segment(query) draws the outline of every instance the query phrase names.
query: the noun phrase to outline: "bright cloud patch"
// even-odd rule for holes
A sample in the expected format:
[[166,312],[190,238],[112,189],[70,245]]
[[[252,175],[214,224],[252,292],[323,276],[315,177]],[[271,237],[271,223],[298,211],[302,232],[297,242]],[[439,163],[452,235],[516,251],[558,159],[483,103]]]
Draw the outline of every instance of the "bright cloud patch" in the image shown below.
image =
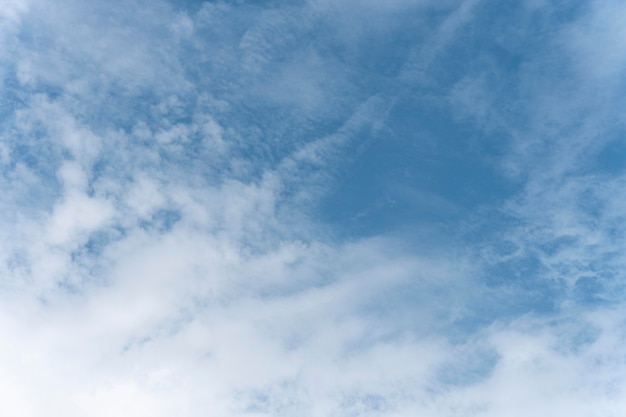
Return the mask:
[[624,7],[613,1],[558,2],[526,1],[503,5],[479,1],[305,1],[297,2],[132,0],[103,2],[12,0],[0,7],[0,302],[0,416],[398,416],[624,416],[626,392],[624,276],[626,239],[626,147],[623,143]]

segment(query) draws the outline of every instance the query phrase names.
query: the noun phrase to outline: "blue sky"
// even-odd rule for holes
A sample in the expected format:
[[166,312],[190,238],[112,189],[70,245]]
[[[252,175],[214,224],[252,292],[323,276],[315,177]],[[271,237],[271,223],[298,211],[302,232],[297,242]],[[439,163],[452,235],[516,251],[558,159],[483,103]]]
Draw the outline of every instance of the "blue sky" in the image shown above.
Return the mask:
[[150,1],[6,0],[0,10],[0,318],[0,414],[14,416],[214,416],[219,417],[438,416],[622,416],[626,410],[626,307],[623,303],[626,237],[626,155],[625,134],[626,6],[614,0],[567,1],[531,0],[503,2],[442,0]]

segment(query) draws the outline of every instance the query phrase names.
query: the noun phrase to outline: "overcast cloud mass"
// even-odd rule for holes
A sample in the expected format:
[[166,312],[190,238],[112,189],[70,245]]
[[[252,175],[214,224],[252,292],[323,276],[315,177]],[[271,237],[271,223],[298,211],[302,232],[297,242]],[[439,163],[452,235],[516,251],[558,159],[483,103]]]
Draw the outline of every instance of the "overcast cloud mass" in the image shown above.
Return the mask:
[[626,3],[616,0],[563,1],[409,0],[215,0],[2,0],[0,16],[0,416],[385,417],[624,416],[626,412],[626,62]]

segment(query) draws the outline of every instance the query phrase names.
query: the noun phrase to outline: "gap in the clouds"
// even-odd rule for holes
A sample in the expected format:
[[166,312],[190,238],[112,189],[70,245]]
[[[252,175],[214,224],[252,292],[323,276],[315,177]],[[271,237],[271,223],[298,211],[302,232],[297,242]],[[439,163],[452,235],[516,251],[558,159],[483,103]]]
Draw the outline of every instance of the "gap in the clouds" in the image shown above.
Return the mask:
[[109,265],[105,253],[115,242],[119,242],[128,235],[128,231],[118,225],[103,229],[92,233],[69,254],[69,260],[71,261],[73,273],[68,277],[59,281],[59,288],[67,292],[75,294],[80,294],[86,289],[104,285],[107,283],[104,277],[104,272]]
[[626,169],[626,136],[622,131],[621,134],[617,135],[612,140],[608,140],[605,146],[600,151],[592,163],[592,167],[601,172],[611,175],[616,175],[623,174]]
[[101,230],[96,231],[90,234],[87,240],[79,249],[79,253],[96,260],[99,257],[108,249],[109,249],[112,243],[120,241],[125,238],[128,237],[129,233],[128,229],[121,226],[122,225],[115,224]]
[[155,230],[161,233],[166,233],[172,230],[175,225],[182,219],[181,213],[176,210],[160,210],[155,213],[152,216],[149,220],[146,219],[140,220],[139,225],[140,228],[146,230]]
[[350,169],[342,173],[330,195],[321,204],[321,215],[323,219],[346,230],[350,234],[371,234],[405,228],[421,224],[451,226],[460,223],[479,207],[505,200],[519,188],[502,176],[492,162],[503,152],[494,140],[484,136],[481,132],[451,118],[436,100],[425,98],[407,98],[397,101],[384,126],[376,138],[367,142],[365,147],[350,164]]

